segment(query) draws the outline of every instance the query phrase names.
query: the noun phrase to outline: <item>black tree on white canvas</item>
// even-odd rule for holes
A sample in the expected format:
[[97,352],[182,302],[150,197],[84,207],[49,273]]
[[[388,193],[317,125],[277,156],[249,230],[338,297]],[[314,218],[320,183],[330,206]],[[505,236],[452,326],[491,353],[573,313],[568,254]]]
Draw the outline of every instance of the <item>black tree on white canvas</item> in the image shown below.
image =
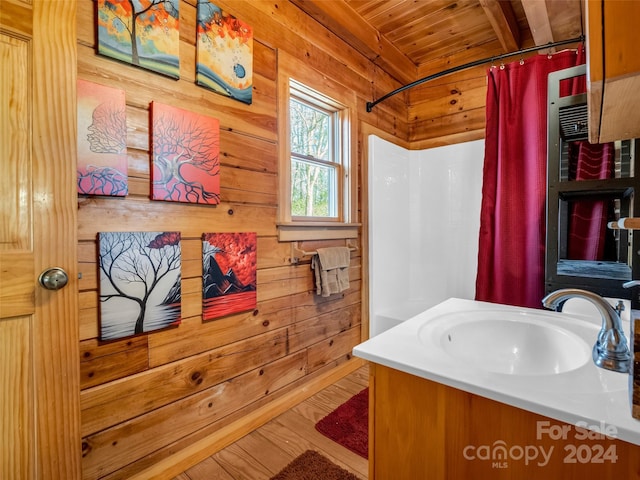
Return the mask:
[[106,340],[157,329],[180,322],[180,276],[181,256],[179,232],[109,232],[99,234],[100,253],[99,257],[101,317],[101,339]]

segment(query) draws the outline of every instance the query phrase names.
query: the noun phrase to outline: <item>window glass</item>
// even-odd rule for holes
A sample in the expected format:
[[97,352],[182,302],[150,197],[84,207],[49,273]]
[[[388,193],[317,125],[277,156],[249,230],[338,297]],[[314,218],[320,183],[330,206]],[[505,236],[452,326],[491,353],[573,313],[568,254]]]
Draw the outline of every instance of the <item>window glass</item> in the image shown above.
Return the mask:
[[292,196],[291,200],[292,216],[311,216],[336,217],[335,198],[337,190],[335,168],[293,158],[292,163]]
[[318,159],[329,160],[330,130],[330,116],[326,113],[306,105],[293,99],[290,102],[291,128],[291,150],[292,154],[298,154]]
[[291,82],[290,87],[289,115],[290,131],[291,191],[291,218],[322,219],[338,219],[342,194],[341,176],[342,172],[340,121],[339,109],[333,101],[295,82]]

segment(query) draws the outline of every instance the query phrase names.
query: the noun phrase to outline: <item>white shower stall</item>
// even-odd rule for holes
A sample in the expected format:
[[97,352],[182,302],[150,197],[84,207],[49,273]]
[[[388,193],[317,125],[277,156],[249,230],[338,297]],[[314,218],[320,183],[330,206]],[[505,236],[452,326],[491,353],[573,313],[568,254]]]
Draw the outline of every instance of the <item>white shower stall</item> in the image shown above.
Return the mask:
[[484,140],[475,141],[417,151],[407,150],[375,136],[369,136],[369,176],[368,181],[369,203],[369,287],[370,335],[374,336],[450,297],[473,299],[475,294],[484,150]]

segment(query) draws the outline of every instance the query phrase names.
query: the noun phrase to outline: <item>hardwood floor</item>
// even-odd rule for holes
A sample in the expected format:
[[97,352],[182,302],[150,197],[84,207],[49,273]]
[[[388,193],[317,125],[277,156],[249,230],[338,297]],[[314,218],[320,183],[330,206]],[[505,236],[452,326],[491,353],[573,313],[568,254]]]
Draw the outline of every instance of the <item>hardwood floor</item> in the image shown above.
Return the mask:
[[324,436],[315,429],[315,423],[367,386],[369,379],[368,366],[366,365],[299,404],[243,438],[174,478],[174,480],[268,480],[304,451],[308,449],[316,450],[335,463],[352,472],[361,479],[368,479],[368,461]]

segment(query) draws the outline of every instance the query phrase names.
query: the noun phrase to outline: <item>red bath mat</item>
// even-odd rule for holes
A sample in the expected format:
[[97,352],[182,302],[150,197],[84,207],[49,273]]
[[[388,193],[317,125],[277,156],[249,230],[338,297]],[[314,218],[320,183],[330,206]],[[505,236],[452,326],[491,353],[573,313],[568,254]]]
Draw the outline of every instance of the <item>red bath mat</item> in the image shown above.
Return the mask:
[[368,458],[368,387],[352,397],[318,422],[315,426],[317,430],[329,438],[365,458]]
[[320,479],[327,480],[358,480],[357,476],[333,463],[328,459],[317,452],[312,450],[307,450],[288,465],[283,470],[269,480],[316,480]]

